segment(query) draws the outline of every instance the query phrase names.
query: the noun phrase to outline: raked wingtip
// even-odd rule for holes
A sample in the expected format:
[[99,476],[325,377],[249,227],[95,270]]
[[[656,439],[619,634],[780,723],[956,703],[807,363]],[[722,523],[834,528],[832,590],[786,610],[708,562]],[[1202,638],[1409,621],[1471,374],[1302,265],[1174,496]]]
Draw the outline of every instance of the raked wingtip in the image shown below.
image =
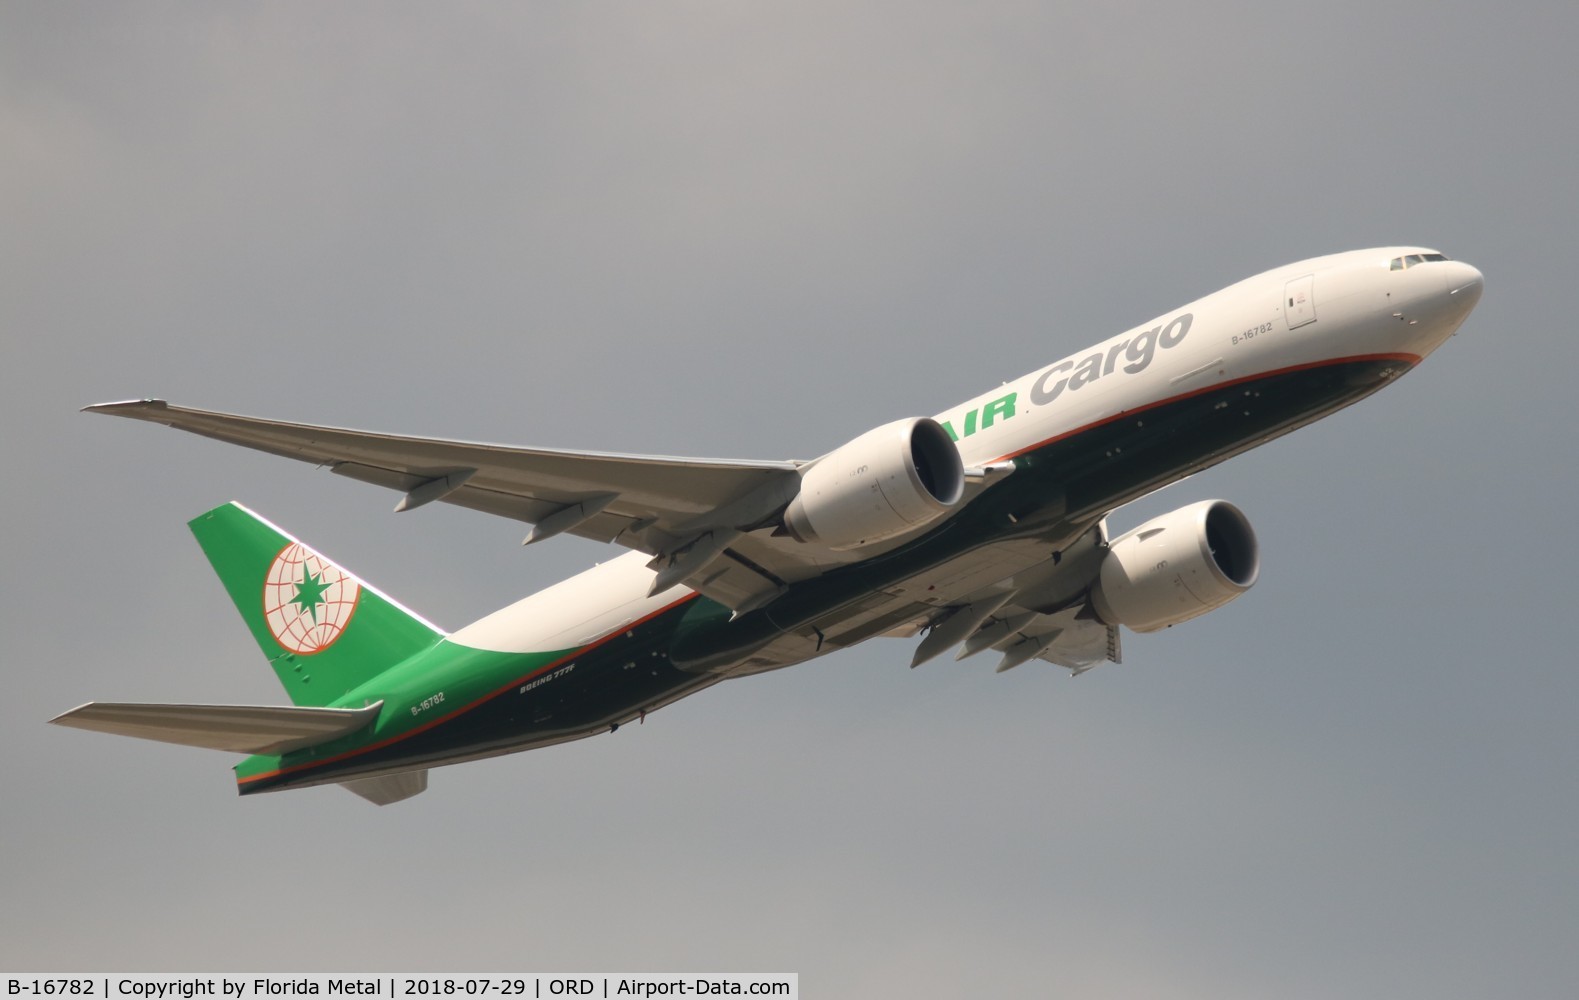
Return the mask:
[[109,402],[89,405],[82,408],[79,412],[104,413],[115,415],[130,415],[133,411],[142,412],[153,410],[161,411],[169,408],[166,400],[154,398],[139,399]]

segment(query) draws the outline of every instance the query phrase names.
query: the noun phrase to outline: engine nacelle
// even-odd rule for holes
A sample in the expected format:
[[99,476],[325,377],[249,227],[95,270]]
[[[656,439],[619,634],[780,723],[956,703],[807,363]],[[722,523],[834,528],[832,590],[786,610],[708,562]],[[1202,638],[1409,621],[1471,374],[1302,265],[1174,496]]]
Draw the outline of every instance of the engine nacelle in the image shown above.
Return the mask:
[[962,499],[964,487],[963,465],[956,445],[939,423],[929,418],[910,418],[883,425],[860,436],[819,459],[804,471],[798,494],[785,511],[784,522],[791,535],[799,541],[823,544],[834,550],[850,549],[902,535],[940,518]]
[[1106,624],[1126,626],[1137,632],[1152,632],[1190,619],[1225,604],[1251,588],[1259,573],[1259,546],[1248,520],[1237,507],[1220,499],[1199,502],[1158,517],[1113,541],[1101,564],[1098,584],[1091,589],[1092,607]]

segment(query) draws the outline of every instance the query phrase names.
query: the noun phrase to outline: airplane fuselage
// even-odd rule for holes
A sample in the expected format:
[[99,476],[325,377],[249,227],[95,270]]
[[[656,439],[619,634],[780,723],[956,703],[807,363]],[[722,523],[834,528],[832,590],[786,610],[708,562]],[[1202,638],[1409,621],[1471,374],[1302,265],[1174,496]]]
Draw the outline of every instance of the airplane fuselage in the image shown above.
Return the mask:
[[377,690],[354,690],[335,703],[355,707],[380,698],[386,706],[373,731],[279,756],[251,757],[236,769],[242,793],[338,781],[506,753],[610,731],[725,678],[784,667],[880,635],[986,586],[1077,548],[1108,511],[1355,402],[1408,371],[1456,331],[1480,296],[1480,272],[1417,247],[1358,251],[1307,260],[1246,279],[942,412],[935,418],[956,442],[965,467],[1014,467],[942,522],[852,554],[828,550],[815,577],[793,582],[771,603],[739,614],[681,585],[648,595],[655,576],[645,553],[630,552],[487,616],[377,678]]

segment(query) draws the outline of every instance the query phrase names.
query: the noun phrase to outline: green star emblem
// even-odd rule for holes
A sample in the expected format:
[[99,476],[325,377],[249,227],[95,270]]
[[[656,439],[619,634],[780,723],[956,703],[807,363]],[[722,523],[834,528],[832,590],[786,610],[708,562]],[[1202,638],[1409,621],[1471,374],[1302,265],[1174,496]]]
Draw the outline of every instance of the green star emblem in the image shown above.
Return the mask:
[[296,604],[303,612],[310,613],[314,622],[318,621],[316,611],[317,606],[323,603],[323,594],[330,586],[322,581],[322,576],[312,576],[304,563],[302,580],[296,584],[296,594],[291,603]]

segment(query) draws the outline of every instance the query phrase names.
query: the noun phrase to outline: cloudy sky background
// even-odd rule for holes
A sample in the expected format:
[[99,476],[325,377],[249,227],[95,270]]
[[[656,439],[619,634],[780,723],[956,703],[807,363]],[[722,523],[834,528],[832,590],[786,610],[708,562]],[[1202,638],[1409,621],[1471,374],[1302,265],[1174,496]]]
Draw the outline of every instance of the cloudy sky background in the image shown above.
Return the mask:
[[[7,970],[797,970],[805,996],[1453,997],[1574,995],[1579,989],[1579,726],[1573,635],[1575,263],[1579,8],[1558,2],[1275,5],[1210,1],[1191,5],[568,3],[564,4],[0,4],[0,488],[5,696],[0,701],[0,965]],[[521,551],[522,525],[438,506],[394,517],[394,496],[308,468],[152,427],[77,414],[88,402],[156,395],[195,406],[393,431],[574,448],[734,457],[812,457],[890,418],[935,412],[1240,277],[1320,252],[1402,242],[1430,244],[1485,271],[1486,296],[1462,332],[1402,383],[1350,410],[1119,513],[1118,526],[1208,495],[1240,503],[1264,542],[1262,582],[1235,605],[1158,637],[1126,637],[1126,661],[1072,681],[1051,666],[992,675],[990,658],[909,669],[910,645],[886,640],[790,670],[713,689],[612,737],[434,772],[428,794],[382,810],[334,787],[238,800],[225,755],[47,727],[43,721],[85,700],[284,701],[183,522],[228,498],[248,504],[451,629],[612,553],[568,538]]]

